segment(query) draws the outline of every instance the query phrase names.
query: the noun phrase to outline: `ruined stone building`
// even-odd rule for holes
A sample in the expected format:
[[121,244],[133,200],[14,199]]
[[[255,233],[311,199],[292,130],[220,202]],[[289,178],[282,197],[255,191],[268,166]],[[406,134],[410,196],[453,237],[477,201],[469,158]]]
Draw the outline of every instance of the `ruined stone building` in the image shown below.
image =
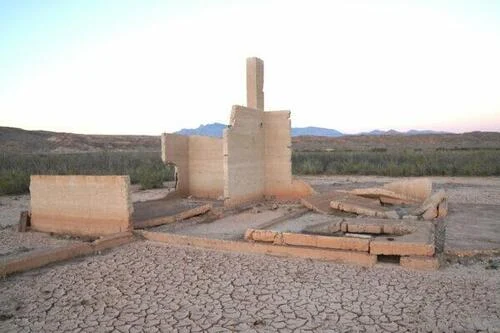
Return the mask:
[[198,136],[185,136],[174,134],[162,134],[162,158],[165,163],[174,163],[178,169],[177,191],[181,194],[218,199],[223,197],[225,206],[232,206],[265,198],[274,198],[278,199],[297,198],[314,192],[305,182],[292,179],[291,164],[291,134],[290,111],[264,111],[264,62],[258,58],[247,58],[247,106],[233,105],[231,112],[229,124],[224,131],[222,139]]

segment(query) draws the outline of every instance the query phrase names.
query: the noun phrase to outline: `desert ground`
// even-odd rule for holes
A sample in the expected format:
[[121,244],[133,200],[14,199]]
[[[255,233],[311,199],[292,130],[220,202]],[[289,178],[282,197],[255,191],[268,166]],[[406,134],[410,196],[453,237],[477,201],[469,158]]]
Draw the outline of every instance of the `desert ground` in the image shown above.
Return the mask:
[[[0,332],[27,332],[186,332],[193,331],[226,332],[236,331],[279,332],[308,331],[353,332],[500,332],[500,307],[498,293],[500,282],[500,221],[500,178],[432,177],[435,189],[445,189],[449,197],[450,211],[447,220],[445,260],[441,270],[433,272],[414,271],[388,264],[379,264],[371,268],[302,259],[279,258],[263,255],[242,254],[173,246],[142,240],[91,256],[73,260],[5,278],[0,281]],[[15,228],[21,211],[29,208],[29,195],[0,197],[0,261],[33,249],[52,247],[83,240],[52,236],[35,232],[17,233]],[[320,192],[371,186],[389,182],[394,178],[367,176],[312,176],[302,178]],[[134,202],[160,198],[169,192],[169,188],[159,190],[133,191]]]

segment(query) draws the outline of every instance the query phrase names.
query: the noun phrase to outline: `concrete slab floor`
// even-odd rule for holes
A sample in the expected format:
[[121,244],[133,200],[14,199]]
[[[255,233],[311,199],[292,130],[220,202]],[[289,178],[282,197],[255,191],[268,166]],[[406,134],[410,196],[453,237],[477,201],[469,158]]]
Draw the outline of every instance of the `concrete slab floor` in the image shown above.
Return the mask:
[[276,210],[267,209],[263,209],[259,212],[251,209],[224,217],[207,223],[206,224],[203,217],[194,218],[173,224],[165,225],[150,229],[150,231],[165,232],[176,234],[218,239],[231,240],[243,239],[243,236],[247,228],[258,228],[286,215],[291,213],[301,208],[297,206],[282,206]]

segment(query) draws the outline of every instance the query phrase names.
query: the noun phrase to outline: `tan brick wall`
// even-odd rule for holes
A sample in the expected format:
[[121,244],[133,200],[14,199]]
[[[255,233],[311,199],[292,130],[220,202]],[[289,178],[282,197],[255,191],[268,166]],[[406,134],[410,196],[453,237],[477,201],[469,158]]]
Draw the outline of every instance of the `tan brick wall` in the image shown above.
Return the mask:
[[31,228],[38,231],[85,236],[98,236],[132,230],[131,217],[133,210],[129,192],[130,180],[128,176],[50,176],[32,175],[30,184],[31,204]]
[[175,134],[166,134],[164,133],[161,138],[162,148],[162,159],[164,163],[173,163],[176,165],[178,173],[177,191],[181,194],[185,195],[189,194],[189,137]]
[[215,138],[199,136],[185,136],[174,134],[162,134],[162,160],[166,163],[168,162],[173,163],[177,166],[178,174],[178,180],[177,191],[184,195],[192,195],[196,197],[204,197],[216,199],[223,195],[223,178],[224,174],[223,169],[223,157],[222,140],[219,138]]
[[264,131],[263,116],[264,112],[240,106],[233,106],[230,123],[230,128],[225,129],[223,141],[224,167],[224,188],[225,206],[232,206],[249,201],[262,199],[265,191],[265,167],[264,144]]
[[289,195],[292,183],[291,162],[291,140],[290,115],[289,111],[264,112],[265,146],[265,195],[285,196]]
[[223,169],[223,147],[222,140],[218,138],[205,137],[199,136],[190,136],[189,139],[189,193],[196,197],[204,197],[217,199],[219,197],[223,196],[224,183],[223,178],[224,174]]

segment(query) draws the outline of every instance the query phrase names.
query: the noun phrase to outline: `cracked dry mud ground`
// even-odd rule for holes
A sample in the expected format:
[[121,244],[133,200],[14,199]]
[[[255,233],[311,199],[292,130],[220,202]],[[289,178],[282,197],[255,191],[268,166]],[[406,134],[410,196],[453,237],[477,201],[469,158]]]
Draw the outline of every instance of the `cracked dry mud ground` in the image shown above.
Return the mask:
[[498,332],[500,327],[499,289],[500,283],[500,270],[485,270],[484,265],[476,264],[469,266],[455,265],[436,272],[421,272],[405,270],[397,266],[385,266],[366,269],[355,266],[307,260],[278,258],[261,255],[240,254],[171,246],[147,241],[140,241],[110,251],[103,254],[52,266],[0,280],[0,331],[52,332],[56,331],[81,332],[181,332],[198,331],[219,332],[242,331],[282,332],[301,331],[353,332],[419,332],[473,332],[477,331]]

